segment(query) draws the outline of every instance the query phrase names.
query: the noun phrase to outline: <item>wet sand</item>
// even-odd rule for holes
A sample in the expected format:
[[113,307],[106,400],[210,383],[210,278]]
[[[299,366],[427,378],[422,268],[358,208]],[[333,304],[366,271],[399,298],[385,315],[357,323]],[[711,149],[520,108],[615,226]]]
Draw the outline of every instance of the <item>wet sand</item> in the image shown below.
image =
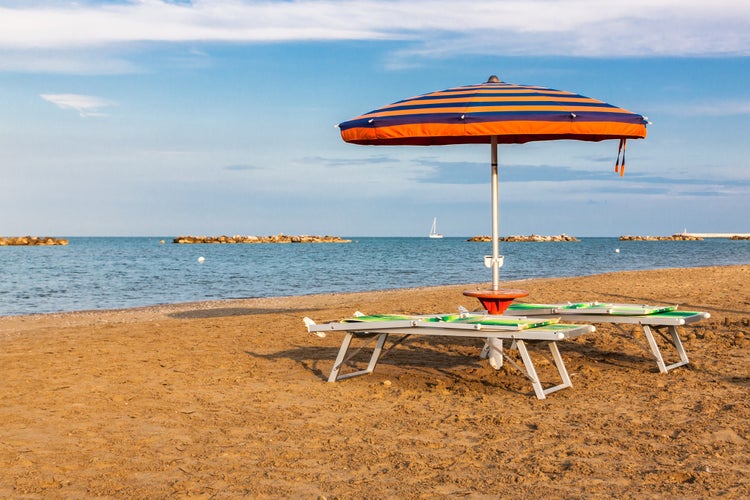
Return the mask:
[[[525,377],[508,363],[498,372],[479,356],[481,340],[413,337],[387,354],[373,374],[336,383],[325,383],[342,337],[333,332],[323,339],[306,332],[301,318],[309,316],[320,322],[337,320],[357,310],[372,313],[453,313],[460,304],[475,309],[479,303],[460,294],[467,286],[172,305],[124,310],[0,318],[0,498],[234,498],[238,497],[331,498],[552,497],[747,498],[750,491],[750,265],[618,273],[579,278],[547,279],[503,284],[528,290],[530,302],[599,301],[679,305],[683,309],[711,312],[711,319],[681,329],[690,364],[661,375],[654,361],[631,337],[621,337],[613,326],[598,325],[597,333],[559,343],[574,385],[538,401]],[[552,368],[548,361],[536,357],[541,374]]]

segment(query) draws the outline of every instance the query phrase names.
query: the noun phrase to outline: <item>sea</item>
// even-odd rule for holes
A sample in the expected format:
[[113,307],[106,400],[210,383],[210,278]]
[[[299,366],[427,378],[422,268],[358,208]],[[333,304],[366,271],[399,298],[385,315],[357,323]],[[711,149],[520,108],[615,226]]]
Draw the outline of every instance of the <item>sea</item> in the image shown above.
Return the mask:
[[[174,244],[171,237],[69,237],[69,245],[33,247],[15,246],[0,247],[0,316],[126,308],[197,301],[335,293],[491,282],[491,270],[484,267],[483,256],[491,254],[491,243],[468,242],[466,236],[431,239],[424,237],[347,237],[352,243],[248,244]],[[750,241],[707,239],[699,241],[621,241],[617,238],[583,238],[578,242],[527,242],[501,243],[500,249],[505,258],[501,273],[501,282],[548,277],[582,276],[617,271],[750,264]]]

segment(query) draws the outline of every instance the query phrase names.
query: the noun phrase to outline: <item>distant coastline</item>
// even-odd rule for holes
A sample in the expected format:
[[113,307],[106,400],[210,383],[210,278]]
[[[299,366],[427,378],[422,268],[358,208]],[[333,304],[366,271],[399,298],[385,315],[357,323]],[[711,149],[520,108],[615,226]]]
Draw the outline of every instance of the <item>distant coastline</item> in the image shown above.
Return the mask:
[[702,238],[719,238],[724,239],[739,240],[750,239],[750,233],[691,233],[683,232],[682,235],[694,236]]
[[632,235],[620,236],[619,239],[621,241],[696,241],[703,240],[703,237],[693,235],[683,234],[675,234],[668,236],[644,236]]
[[666,236],[632,236],[630,235],[618,237],[622,241],[698,241],[709,238],[739,240],[750,240],[750,234],[746,233],[690,233],[684,232]]

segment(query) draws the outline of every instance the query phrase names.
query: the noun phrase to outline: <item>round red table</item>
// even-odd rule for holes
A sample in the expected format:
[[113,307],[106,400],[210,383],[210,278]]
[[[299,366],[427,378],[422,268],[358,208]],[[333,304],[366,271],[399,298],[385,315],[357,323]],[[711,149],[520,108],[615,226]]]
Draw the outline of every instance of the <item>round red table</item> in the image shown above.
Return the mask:
[[466,296],[478,298],[489,314],[501,314],[510,306],[511,302],[517,298],[528,296],[528,292],[523,290],[513,289],[502,289],[498,290],[467,290],[462,293]]

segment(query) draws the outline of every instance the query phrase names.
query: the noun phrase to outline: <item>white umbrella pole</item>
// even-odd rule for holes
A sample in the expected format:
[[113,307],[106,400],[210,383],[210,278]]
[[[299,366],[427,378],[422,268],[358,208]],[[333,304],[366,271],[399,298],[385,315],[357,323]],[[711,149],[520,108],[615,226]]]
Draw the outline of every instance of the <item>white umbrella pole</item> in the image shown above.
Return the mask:
[[491,142],[491,192],[492,216],[492,290],[499,290],[499,273],[500,269],[499,254],[499,211],[498,188],[498,154],[497,137],[492,135]]

